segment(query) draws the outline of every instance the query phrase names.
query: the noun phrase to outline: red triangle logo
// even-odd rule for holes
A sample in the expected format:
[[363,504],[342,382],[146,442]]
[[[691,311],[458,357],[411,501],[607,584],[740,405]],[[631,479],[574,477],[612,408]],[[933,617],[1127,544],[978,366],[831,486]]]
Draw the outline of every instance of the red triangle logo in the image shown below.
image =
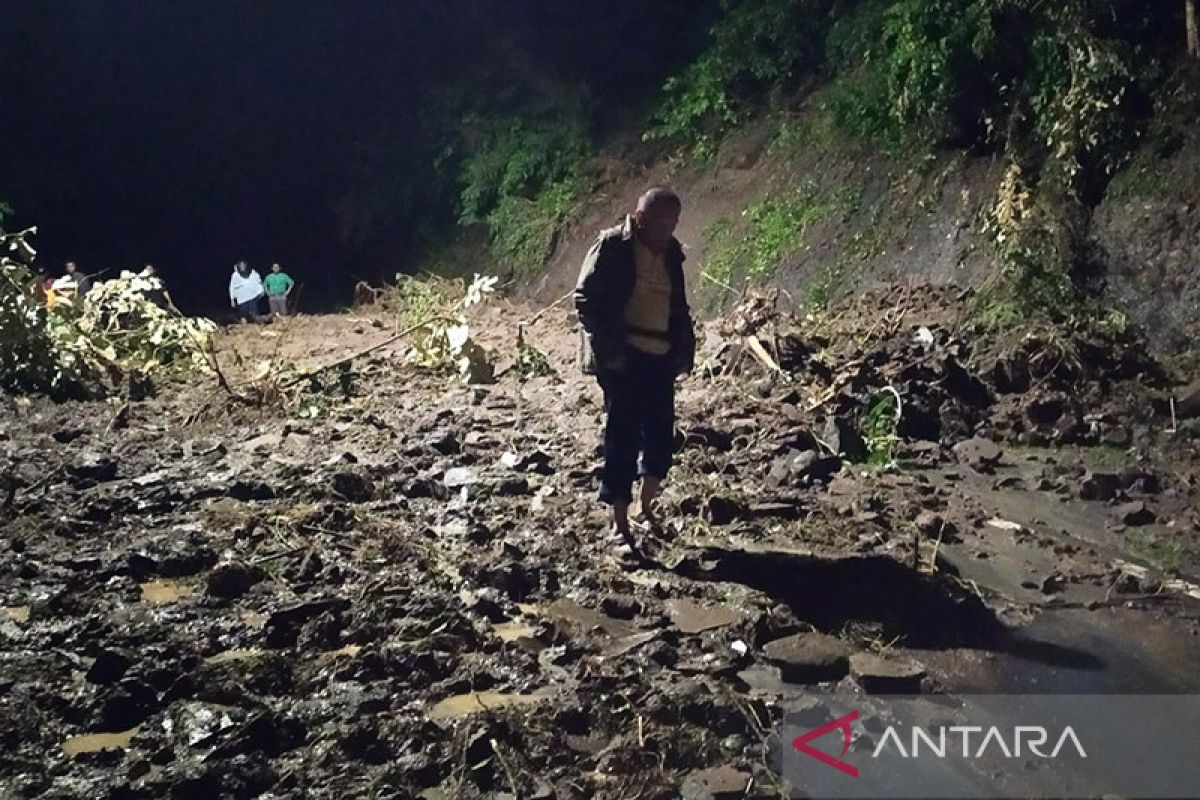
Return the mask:
[[[852,740],[851,723],[857,720],[859,715],[858,709],[853,711],[824,725],[795,738],[791,744],[794,749],[844,773],[854,778],[859,777],[859,772],[856,767],[842,760],[848,751]],[[835,730],[840,730],[843,735],[843,744],[840,756],[835,758],[810,746],[809,743]]]

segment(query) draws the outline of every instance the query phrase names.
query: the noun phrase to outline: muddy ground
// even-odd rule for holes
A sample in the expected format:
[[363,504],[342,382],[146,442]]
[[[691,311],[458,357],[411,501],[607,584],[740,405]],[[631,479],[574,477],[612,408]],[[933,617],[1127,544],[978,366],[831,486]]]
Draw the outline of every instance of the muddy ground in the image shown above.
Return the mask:
[[[0,498],[0,796],[139,798],[291,797],[558,798],[779,797],[771,756],[775,722],[816,687],[854,692],[1199,692],[1198,393],[1147,355],[1133,335],[1102,330],[985,334],[959,321],[965,300],[950,290],[899,288],[867,296],[820,319],[788,319],[753,301],[707,329],[697,372],[680,385],[677,465],[662,501],[663,527],[643,532],[644,560],[619,558],[594,495],[601,417],[599,389],[573,368],[574,340],[565,309],[555,307],[527,325],[526,338],[546,355],[554,374],[526,377],[514,367],[517,323],[535,310],[501,303],[481,311],[474,325],[502,371],[495,385],[473,386],[404,363],[404,343],[384,347],[262,409],[230,401],[208,378],[136,403],[7,400],[0,414],[5,493]],[[222,335],[220,356],[237,388],[270,356],[305,367],[331,362],[390,336],[395,315],[368,307],[349,314],[237,327]],[[903,402],[895,441],[870,426],[870,409],[890,384]],[[753,334],[781,369],[769,370],[745,345]]]

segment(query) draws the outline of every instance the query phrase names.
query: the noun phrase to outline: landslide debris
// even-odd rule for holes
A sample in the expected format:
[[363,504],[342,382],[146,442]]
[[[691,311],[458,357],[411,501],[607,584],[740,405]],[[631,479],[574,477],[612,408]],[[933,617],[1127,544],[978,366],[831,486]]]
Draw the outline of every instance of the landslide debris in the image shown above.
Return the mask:
[[[911,288],[867,295],[818,319],[792,315],[757,297],[709,327],[697,374],[680,385],[677,466],[661,501],[662,528],[641,531],[650,560],[628,568],[616,559],[594,496],[601,414],[598,391],[572,368],[573,340],[566,314],[544,314],[523,333],[555,369],[529,376],[504,364],[519,357],[510,309],[480,308],[471,329],[498,358],[495,384],[470,386],[406,361],[402,342],[352,360],[350,394],[308,415],[306,402],[188,426],[197,392],[179,391],[129,405],[126,428],[113,432],[106,404],[30,401],[0,410],[7,498],[0,506],[0,641],[0,781],[17,796],[202,797],[310,796],[635,798],[779,795],[769,764],[772,728],[796,696],[816,685],[850,691],[952,691],[976,659],[1043,658],[1061,668],[1061,652],[1027,643],[1021,627],[1046,609],[1133,606],[1159,615],[1192,600],[1197,530],[1195,418],[1170,417],[1174,385],[1130,336],[1079,329],[1052,340],[996,337],[962,321],[963,301],[950,291]],[[289,320],[293,348],[316,355],[348,319]],[[255,330],[240,330],[229,346],[280,346]]]

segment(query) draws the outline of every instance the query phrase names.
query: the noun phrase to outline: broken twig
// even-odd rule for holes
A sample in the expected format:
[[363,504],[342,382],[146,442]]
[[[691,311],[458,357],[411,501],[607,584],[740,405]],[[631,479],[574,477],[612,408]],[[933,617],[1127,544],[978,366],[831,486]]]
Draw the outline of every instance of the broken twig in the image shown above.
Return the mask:
[[306,371],[299,374],[281,385],[280,389],[286,389],[305,381],[324,371],[342,366],[351,362],[356,359],[394,343],[419,330],[426,327],[435,322],[443,321],[454,323],[457,319],[444,315],[438,315],[426,319],[405,329],[382,341],[330,363]]

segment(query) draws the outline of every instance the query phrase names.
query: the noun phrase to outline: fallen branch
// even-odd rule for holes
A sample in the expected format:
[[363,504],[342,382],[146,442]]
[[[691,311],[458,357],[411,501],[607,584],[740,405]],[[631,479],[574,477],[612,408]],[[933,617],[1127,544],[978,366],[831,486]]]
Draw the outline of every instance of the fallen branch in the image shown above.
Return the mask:
[[549,305],[540,310],[522,324],[526,325],[531,325],[539,319],[546,313],[561,304],[568,299],[573,297],[575,290],[572,289]]
[[736,296],[740,293],[730,285],[715,278],[704,271],[700,271],[700,276],[732,294]]
[[757,336],[751,335],[742,338],[747,348],[764,367],[770,371],[787,377],[786,374],[771,355],[765,349]]
[[427,327],[432,323],[441,321],[449,323],[457,322],[456,318],[445,315],[438,315],[426,319],[405,329],[382,341],[367,347],[335,361],[300,373],[280,386],[281,390],[289,388],[313,377],[327,370],[337,368],[349,363],[356,359],[390,345],[423,328]]
[[504,772],[513,796],[519,797],[518,785],[514,774],[510,766],[504,756],[495,738],[489,740],[490,745],[501,765]]

